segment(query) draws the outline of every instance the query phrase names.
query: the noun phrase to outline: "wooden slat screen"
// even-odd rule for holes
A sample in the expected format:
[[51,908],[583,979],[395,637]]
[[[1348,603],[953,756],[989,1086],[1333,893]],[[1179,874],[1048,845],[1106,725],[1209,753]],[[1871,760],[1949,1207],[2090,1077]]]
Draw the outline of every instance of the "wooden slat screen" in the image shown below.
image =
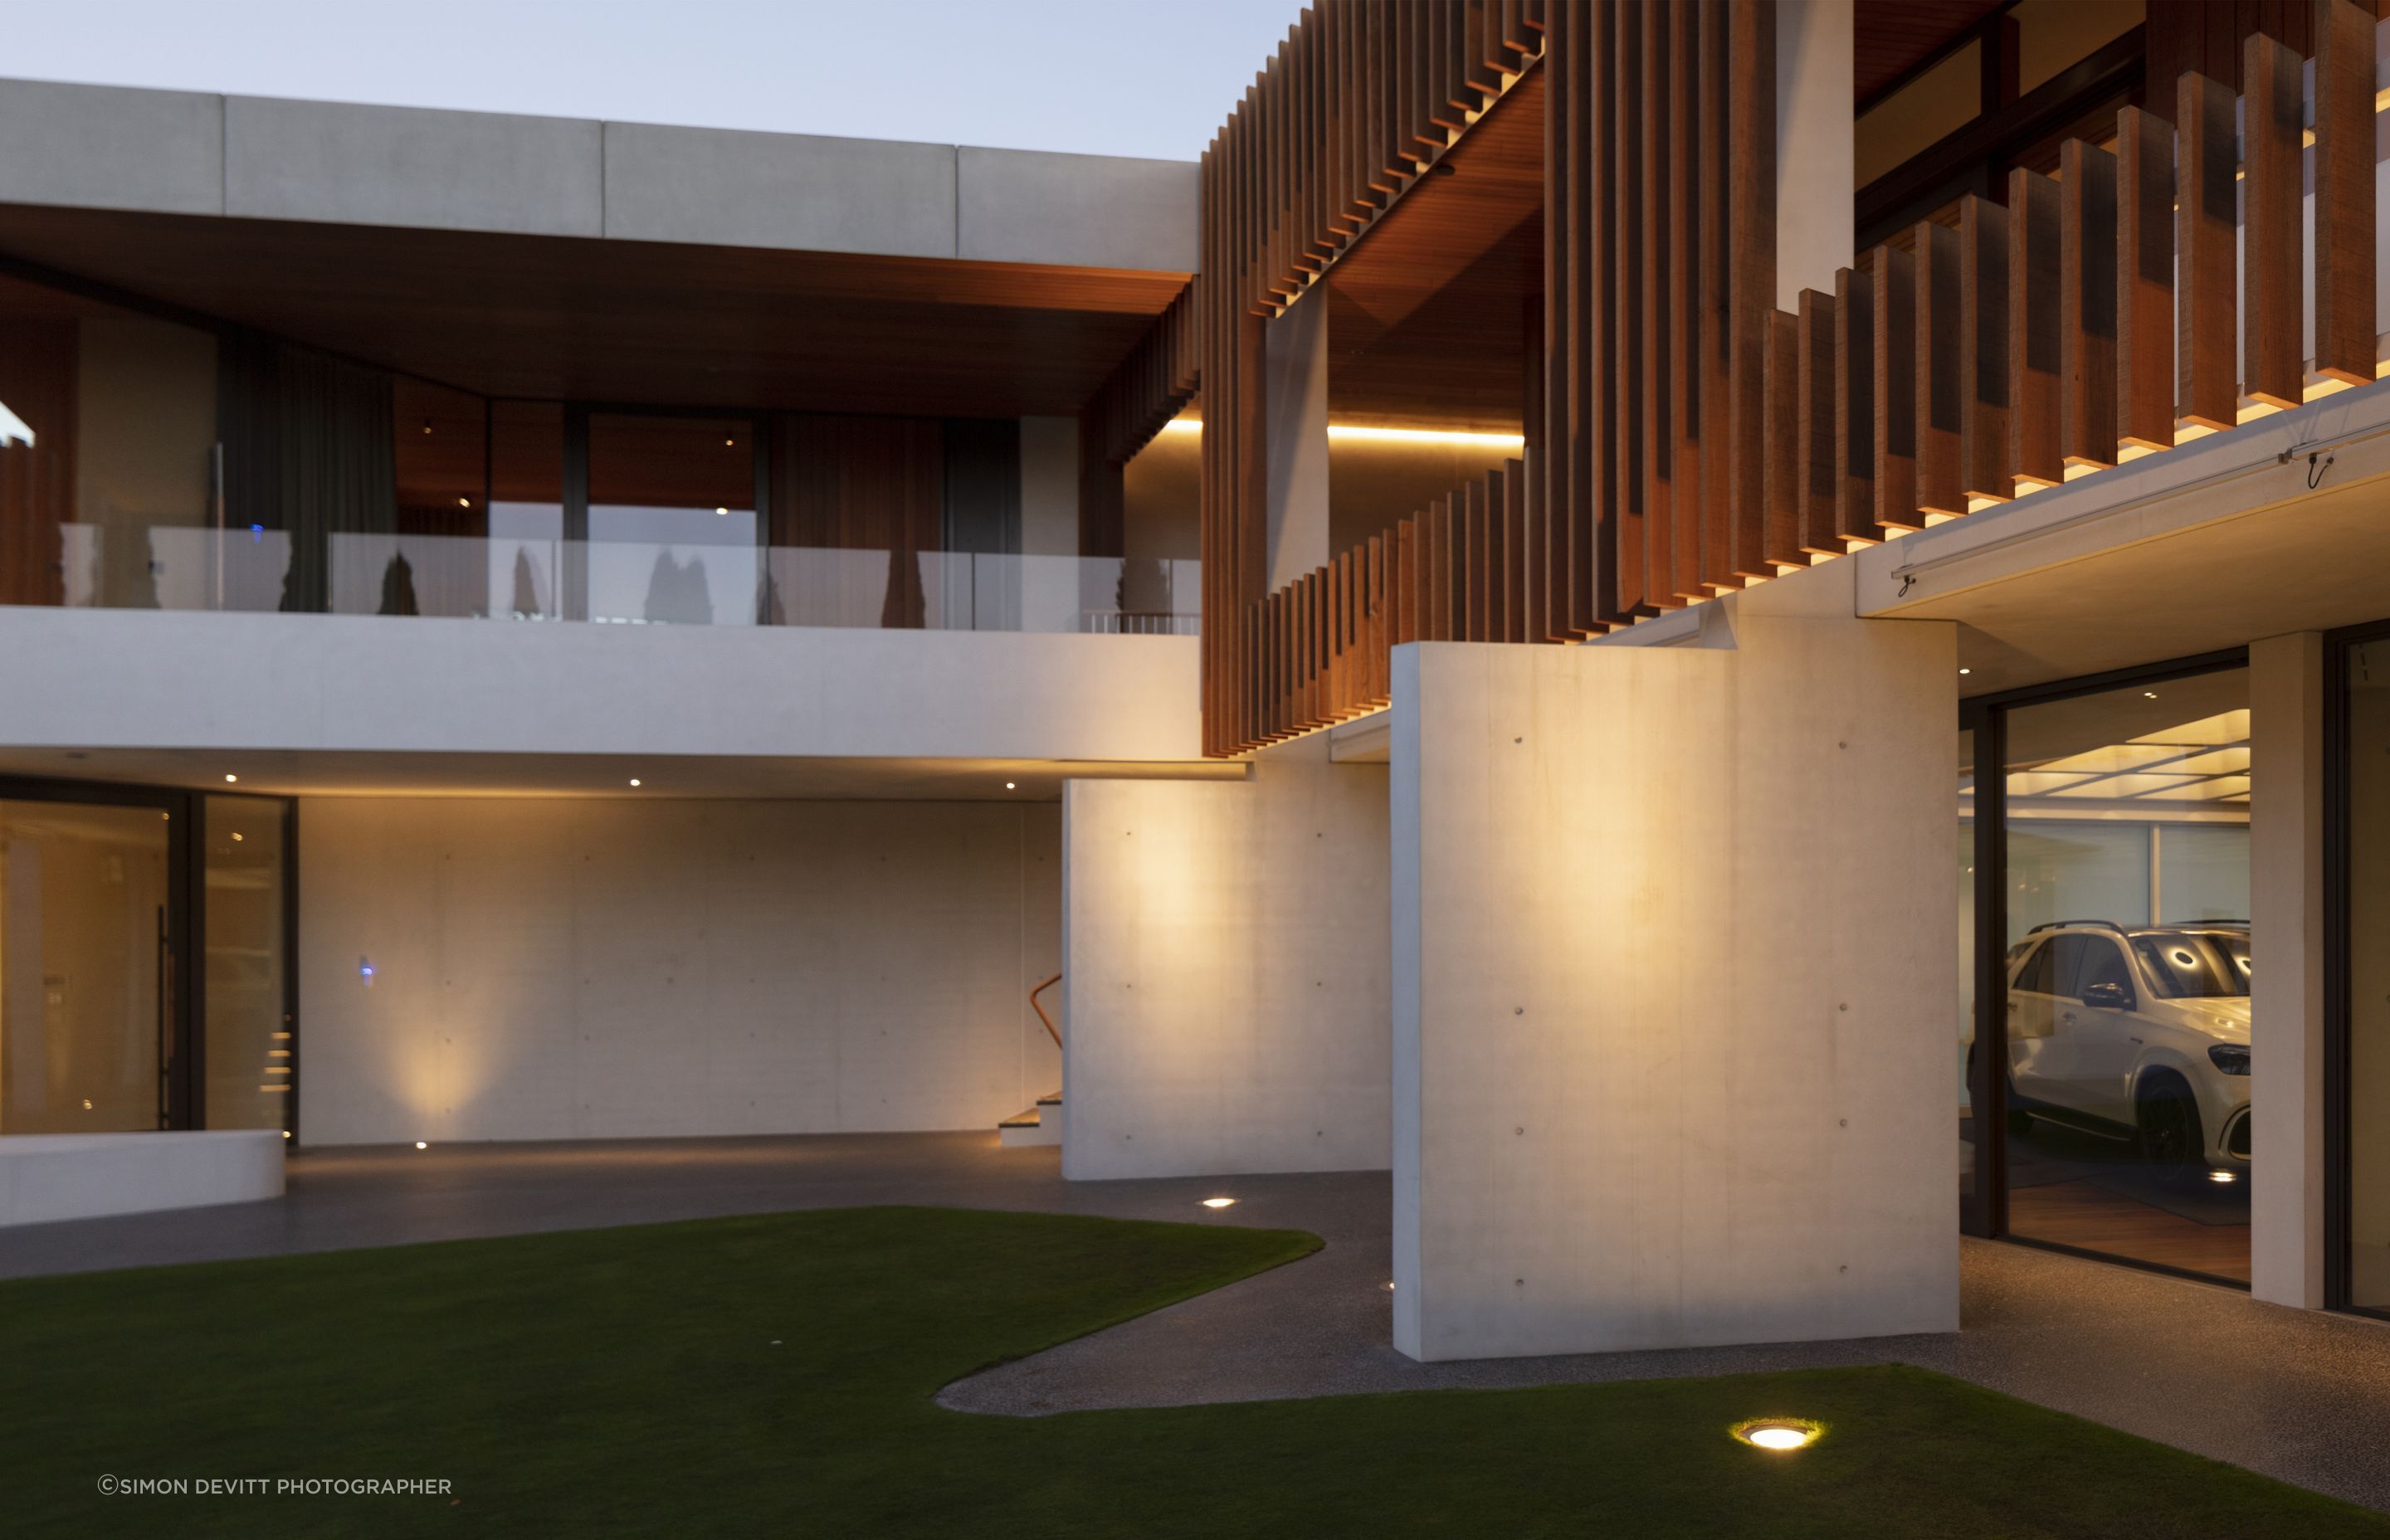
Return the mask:
[[[1317,0],[1215,139],[1203,162],[1204,270],[1190,301],[1184,355],[1140,361],[1104,418],[1108,446],[1130,442],[1200,383],[1204,402],[1204,740],[1209,753],[1238,753],[1387,704],[1392,648],[1416,640],[1550,643],[1595,636],[1741,585],[2048,487],[2338,387],[2374,379],[2373,15],[2352,0],[2294,0],[2203,45],[2196,68],[2151,75],[2151,109],[2122,109],[2114,148],[2069,138],[2057,148],[2058,176],[2015,171],[2001,199],[1967,198],[1956,226],[1932,222],[1777,309],[1773,7],[1762,0],[1677,5],[1656,0]],[[1265,592],[1266,464],[1260,407],[1262,330],[1529,71],[1542,71],[1545,248],[1523,454],[1274,594]],[[2314,49],[2314,272],[2301,271],[2301,52]],[[2313,296],[2313,372],[2299,356],[2300,310]]]

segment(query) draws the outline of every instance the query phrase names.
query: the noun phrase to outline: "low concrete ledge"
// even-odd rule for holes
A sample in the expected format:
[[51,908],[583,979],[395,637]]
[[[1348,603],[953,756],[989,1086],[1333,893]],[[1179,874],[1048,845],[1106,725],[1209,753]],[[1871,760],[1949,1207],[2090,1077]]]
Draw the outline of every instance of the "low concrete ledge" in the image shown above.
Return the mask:
[[279,1198],[284,1190],[284,1139],[277,1129],[0,1136],[0,1226]]

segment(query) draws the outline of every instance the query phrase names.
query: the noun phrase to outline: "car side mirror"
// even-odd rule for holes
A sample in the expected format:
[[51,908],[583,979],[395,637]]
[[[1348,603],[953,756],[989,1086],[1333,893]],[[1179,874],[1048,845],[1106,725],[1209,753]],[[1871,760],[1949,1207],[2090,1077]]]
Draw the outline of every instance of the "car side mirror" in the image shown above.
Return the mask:
[[2128,987],[2123,983],[2112,981],[2101,981],[2086,984],[2083,989],[2083,1000],[2086,1005],[2102,1008],[2118,1009],[2129,1009],[2134,1003]]

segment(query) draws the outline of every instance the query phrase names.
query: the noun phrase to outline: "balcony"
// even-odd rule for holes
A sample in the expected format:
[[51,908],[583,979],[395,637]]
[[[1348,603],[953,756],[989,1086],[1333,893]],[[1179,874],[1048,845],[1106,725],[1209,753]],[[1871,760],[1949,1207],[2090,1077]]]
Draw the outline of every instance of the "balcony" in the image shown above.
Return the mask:
[[300,613],[748,627],[769,626],[1097,635],[1194,635],[1201,571],[1195,560],[779,546],[740,543],[619,541],[336,533],[306,538],[283,530],[69,523],[58,527],[56,601],[67,608]]

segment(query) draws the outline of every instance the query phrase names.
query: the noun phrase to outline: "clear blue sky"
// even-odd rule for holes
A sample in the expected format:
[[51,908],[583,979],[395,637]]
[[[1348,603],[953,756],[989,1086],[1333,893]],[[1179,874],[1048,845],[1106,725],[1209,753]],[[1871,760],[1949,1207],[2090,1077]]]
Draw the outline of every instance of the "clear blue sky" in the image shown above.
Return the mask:
[[1301,0],[0,0],[0,74],[43,79],[1194,160],[1301,10]]

